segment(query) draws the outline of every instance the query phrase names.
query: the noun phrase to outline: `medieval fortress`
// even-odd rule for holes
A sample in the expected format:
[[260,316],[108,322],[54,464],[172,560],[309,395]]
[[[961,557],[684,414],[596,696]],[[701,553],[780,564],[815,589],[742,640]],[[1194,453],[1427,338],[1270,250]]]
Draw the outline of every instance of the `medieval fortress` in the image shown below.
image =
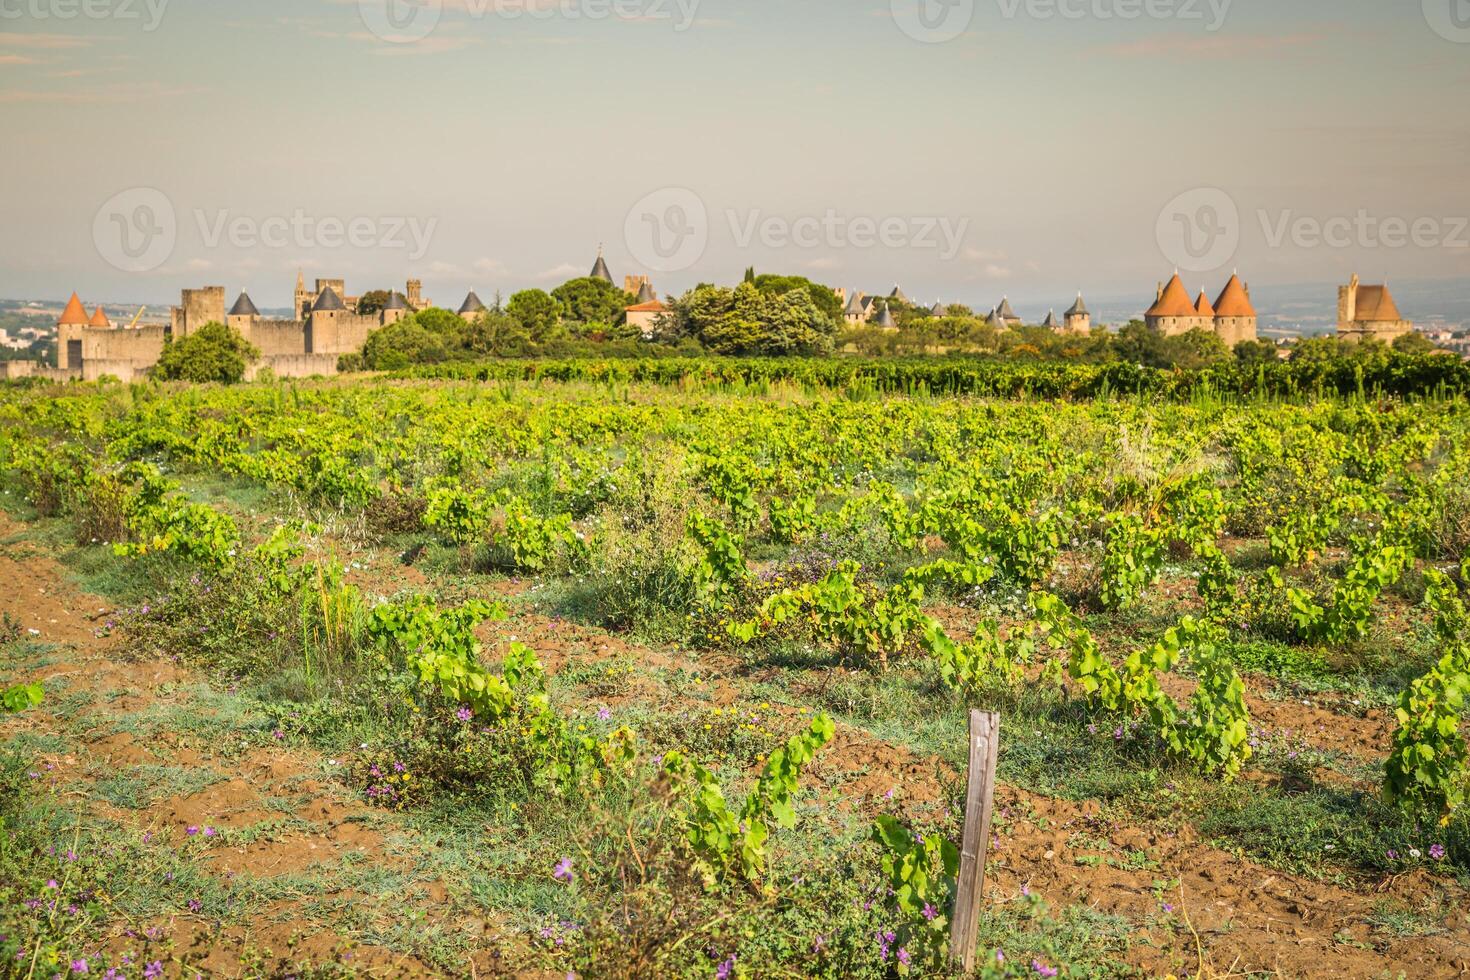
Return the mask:
[[408,279],[403,292],[393,292],[380,311],[365,315],[357,314],[358,297],[347,295],[343,279],[316,279],[315,288],[309,291],[299,273],[294,294],[294,319],[266,319],[243,290],[227,310],[225,287],[213,286],[182,290],[179,306],[172,307],[169,326],[155,325],[131,328],[114,325],[100,307],[90,316],[75,293],[58,320],[57,365],[53,370],[36,366],[15,373],[93,380],[109,376],[125,382],[140,379],[157,362],[167,338],[183,339],[211,322],[231,326],[260,351],[260,358],[249,366],[247,376],[253,378],[266,370],[277,377],[304,377],[336,374],[338,356],[360,350],[369,333],[433,304],[422,296],[422,282]]
[[[293,298],[293,319],[266,319],[245,291],[227,308],[224,286],[183,289],[179,305],[172,308],[169,325],[123,326],[113,323],[100,306],[91,315],[74,292],[57,323],[57,362],[54,367],[26,360],[0,361],[0,378],[36,376],[58,380],[115,378],[125,382],[141,379],[158,360],[167,340],[187,337],[208,323],[222,323],[234,329],[261,352],[247,370],[247,379],[266,374],[286,378],[336,374],[339,356],[359,351],[371,332],[434,305],[422,295],[421,280],[408,279],[402,292],[392,291],[380,311],[358,313],[359,297],[347,294],[344,279],[317,279],[310,291],[299,272]],[[1214,301],[1203,291],[1192,300],[1177,271],[1167,283],[1160,283],[1143,322],[1164,337],[1200,330],[1217,336],[1228,346],[1257,339],[1258,318],[1246,283],[1233,273]],[[1400,314],[1387,285],[1363,285],[1355,274],[1338,295],[1338,336],[1348,341],[1375,339],[1388,344],[1415,329]],[[897,331],[889,303],[910,303],[898,286],[885,298],[837,289],[846,323]],[[656,323],[669,309],[653,290],[647,276],[627,276],[623,288],[637,299],[625,310],[629,323],[651,338]],[[1086,335],[1092,331],[1092,318],[1080,294],[1060,320],[1052,310],[1041,326],[1059,333]],[[983,319],[1000,330],[1023,325],[1005,297]],[[487,309],[472,289],[457,311],[462,318],[472,319]],[[600,250],[590,276],[613,282]],[[947,315],[945,305],[936,302],[929,312],[935,318]]]

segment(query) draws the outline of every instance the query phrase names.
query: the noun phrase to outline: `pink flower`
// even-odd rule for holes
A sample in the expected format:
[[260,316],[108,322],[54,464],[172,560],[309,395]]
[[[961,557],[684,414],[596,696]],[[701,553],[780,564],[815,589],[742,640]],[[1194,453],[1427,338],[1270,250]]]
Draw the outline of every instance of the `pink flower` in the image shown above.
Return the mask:
[[1428,853],[1430,857],[1435,860],[1443,860],[1446,856],[1446,850],[1444,846],[1440,844],[1434,844],[1430,846]]
[[473,712],[468,706],[461,706],[456,712],[456,717],[462,722],[468,722],[472,720],[473,716]]
[[572,867],[572,860],[568,857],[563,857],[555,867],[553,874],[554,879],[564,882],[569,883],[573,880],[574,874]]
[[1059,972],[1057,968],[1051,967],[1044,964],[1037,960],[1033,959],[1031,966],[1033,971],[1041,977],[1056,977]]

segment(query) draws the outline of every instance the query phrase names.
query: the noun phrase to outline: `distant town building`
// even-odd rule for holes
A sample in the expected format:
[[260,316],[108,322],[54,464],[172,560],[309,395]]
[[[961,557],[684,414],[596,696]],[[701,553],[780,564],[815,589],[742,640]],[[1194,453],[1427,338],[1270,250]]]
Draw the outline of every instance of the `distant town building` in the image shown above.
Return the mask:
[[1075,303],[1064,313],[1065,325],[1065,331],[1081,334],[1089,334],[1091,330],[1091,316],[1084,302],[1082,294],[1079,290]]
[[1339,288],[1338,309],[1338,337],[1355,342],[1365,339],[1376,339],[1388,344],[1414,330],[1413,324],[1402,317],[1387,285],[1363,285],[1355,273],[1347,285]]
[[1214,303],[1210,302],[1206,293],[1202,290],[1197,300],[1191,301],[1177,271],[1166,285],[1161,283],[1157,288],[1155,301],[1145,314],[1145,322],[1149,328],[1165,336],[1174,336],[1197,330],[1215,333],[1228,346],[1233,346],[1243,340],[1257,340],[1258,317],[1250,301],[1248,287],[1234,273]]
[[477,295],[475,290],[471,289],[457,311],[458,315],[465,320],[474,320],[487,309]]
[[1015,314],[1009,302],[1007,297],[1003,296],[1001,303],[991,311],[990,315],[986,316],[986,323],[1001,329],[1018,327],[1022,325],[1022,319]]
[[640,296],[644,288],[650,284],[650,277],[646,275],[625,275],[623,290],[633,296]]
[[613,278],[604,259],[602,247],[599,246],[596,260],[594,266],[589,274],[589,278],[595,278],[603,280],[610,284],[614,282]]
[[871,322],[879,329],[885,331],[897,331],[898,329],[896,322],[893,317],[886,301],[880,301],[878,305],[878,312]]

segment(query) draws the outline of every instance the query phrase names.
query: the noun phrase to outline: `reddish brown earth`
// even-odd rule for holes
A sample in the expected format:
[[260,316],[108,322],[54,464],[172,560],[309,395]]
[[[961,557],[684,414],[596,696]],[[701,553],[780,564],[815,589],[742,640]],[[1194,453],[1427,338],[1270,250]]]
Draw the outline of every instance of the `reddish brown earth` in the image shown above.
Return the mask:
[[[1342,887],[1278,872],[1203,843],[1190,826],[1138,826],[1092,805],[1053,799],[1002,786],[996,797],[997,818],[986,889],[990,901],[1009,902],[1027,893],[1044,898],[1054,910],[1076,904],[1123,916],[1135,924],[1128,962],[1151,975],[1234,976],[1259,971],[1285,977],[1470,976],[1470,895],[1451,882],[1418,873]],[[271,877],[299,873],[353,850],[372,862],[395,862],[374,825],[380,818],[323,778],[323,758],[286,746],[245,750],[226,764],[182,733],[165,732],[147,742],[102,730],[106,712],[187,700],[198,677],[170,661],[129,662],[115,639],[96,635],[108,603],[77,591],[51,557],[32,545],[11,543],[0,554],[5,609],[45,641],[64,645],[65,657],[35,678],[118,698],[90,706],[100,722],[78,756],[49,758],[61,788],[90,779],[87,772],[148,763],[209,764],[229,777],[196,793],[158,801],[139,811],[95,805],[106,816],[177,834],[186,826],[249,827],[283,816],[264,800],[272,791],[309,801],[294,813],[307,827],[208,850],[203,860],[215,873]],[[269,949],[268,969],[285,970],[290,963],[351,955],[350,963],[369,976],[411,976],[433,973],[425,965],[381,948],[353,946],[289,899],[222,931],[198,916],[180,915],[158,923],[181,949],[198,953],[202,970],[235,976],[246,949]],[[837,786],[846,807],[874,813],[941,807],[961,776],[940,759],[921,757],[854,728],[842,727],[815,767],[817,779]],[[521,612],[511,630],[554,670],[569,661],[628,659],[644,667],[696,669],[709,678],[713,703],[730,704],[740,696],[728,663],[713,655],[700,662],[632,645],[598,630]],[[1301,733],[1312,744],[1373,760],[1385,752],[1389,727],[1379,711],[1351,719],[1322,707],[1250,696],[1256,722]],[[1373,930],[1366,920],[1385,903],[1429,914],[1443,931],[1436,935],[1402,938]],[[42,732],[60,729],[49,705],[9,722]],[[422,900],[431,905],[445,900],[444,882],[425,882]],[[475,973],[496,974],[496,959],[476,954]],[[15,534],[19,527],[0,514],[0,538]],[[626,699],[650,693],[637,678]],[[486,633],[487,646],[504,633]],[[1173,695],[1188,695],[1183,681]]]

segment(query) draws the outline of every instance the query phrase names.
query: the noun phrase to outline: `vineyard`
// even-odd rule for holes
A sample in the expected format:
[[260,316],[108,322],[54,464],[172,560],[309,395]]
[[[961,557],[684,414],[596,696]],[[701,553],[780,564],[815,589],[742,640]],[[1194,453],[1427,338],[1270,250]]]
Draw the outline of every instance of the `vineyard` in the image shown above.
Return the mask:
[[105,385],[0,390],[0,574],[7,578],[0,635],[0,975],[831,977],[945,976],[964,813],[969,708],[1000,713],[999,771],[979,938],[979,976],[1456,976],[1470,969],[1470,415],[1462,377],[1441,358],[1372,370],[1274,366],[1251,375],[1184,380],[1123,365],[1030,372],[975,367],[794,377],[733,360],[720,374],[671,365],[489,364],[467,376],[197,388]]

